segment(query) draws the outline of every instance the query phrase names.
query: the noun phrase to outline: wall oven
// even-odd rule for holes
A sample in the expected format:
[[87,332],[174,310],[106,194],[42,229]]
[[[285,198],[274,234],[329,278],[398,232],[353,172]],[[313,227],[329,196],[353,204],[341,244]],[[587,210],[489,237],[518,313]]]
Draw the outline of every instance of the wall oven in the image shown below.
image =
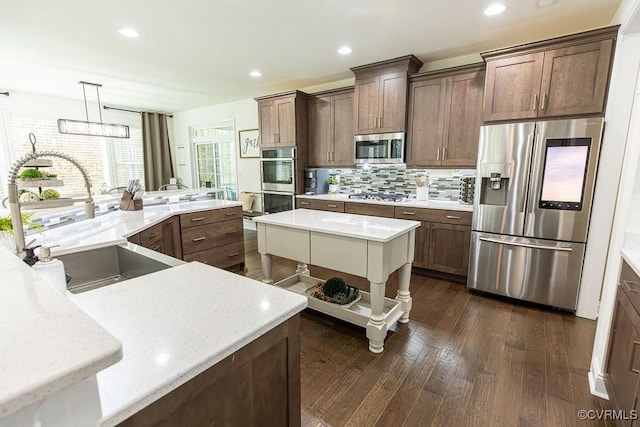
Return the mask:
[[404,151],[405,133],[387,133],[385,134],[357,135],[354,138],[354,151],[356,164],[371,163],[377,164],[390,163],[404,163]]
[[261,167],[262,191],[266,191],[295,192],[295,148],[286,148],[282,149],[263,149],[261,153],[261,157],[260,161]]
[[284,211],[293,210],[295,207],[295,195],[292,193],[272,192],[264,191],[262,193],[262,197],[263,213],[268,214],[275,213]]

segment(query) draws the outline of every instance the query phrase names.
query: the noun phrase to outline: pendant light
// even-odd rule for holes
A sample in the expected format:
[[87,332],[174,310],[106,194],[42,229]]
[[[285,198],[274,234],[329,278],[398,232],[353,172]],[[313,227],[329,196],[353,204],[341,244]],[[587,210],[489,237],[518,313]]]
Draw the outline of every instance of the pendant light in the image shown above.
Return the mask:
[[[120,124],[104,123],[102,117],[99,90],[100,84],[98,84],[81,81],[78,84],[82,84],[86,117],[86,121],[66,119],[58,119],[58,125],[59,133],[68,134],[117,138],[130,138],[129,126]],[[93,122],[89,121],[86,91],[86,85],[95,87],[97,98],[100,122]]]

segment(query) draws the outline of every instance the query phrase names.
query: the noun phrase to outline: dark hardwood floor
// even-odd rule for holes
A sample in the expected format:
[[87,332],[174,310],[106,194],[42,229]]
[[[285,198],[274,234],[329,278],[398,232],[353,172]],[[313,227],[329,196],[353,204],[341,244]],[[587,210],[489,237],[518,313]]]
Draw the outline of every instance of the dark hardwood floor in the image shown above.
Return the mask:
[[[410,324],[393,326],[386,339],[384,353],[377,355],[369,351],[365,330],[309,310],[303,313],[301,321],[301,360],[302,426],[549,426],[606,425],[601,421],[580,421],[577,414],[580,409],[610,409],[608,402],[590,395],[587,377],[596,323],[571,314],[472,293],[462,284],[413,274],[411,278],[413,305]],[[246,276],[260,280],[262,276],[255,231],[245,230]],[[273,268],[274,281],[280,280],[294,273],[296,262],[274,257]],[[397,273],[389,278],[386,295],[394,298],[397,290]],[[337,273],[311,266],[311,276],[327,278]],[[366,279],[347,276],[350,282],[368,291]]]

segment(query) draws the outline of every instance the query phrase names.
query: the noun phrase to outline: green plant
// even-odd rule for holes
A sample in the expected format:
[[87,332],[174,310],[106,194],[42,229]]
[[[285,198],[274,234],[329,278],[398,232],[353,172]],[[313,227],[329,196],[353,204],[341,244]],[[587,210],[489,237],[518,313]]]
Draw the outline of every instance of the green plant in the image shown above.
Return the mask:
[[56,199],[60,198],[60,193],[57,191],[53,189],[47,189],[43,191],[42,190],[41,197],[43,200],[50,199]]
[[40,170],[36,169],[25,169],[20,175],[21,180],[22,179],[36,179],[43,178],[43,174]]
[[327,181],[329,185],[338,185],[339,183],[339,181],[337,177],[335,176],[330,176]]
[[[21,215],[23,224],[29,227],[34,229],[39,232],[43,231],[42,230],[42,226],[37,222],[30,220],[34,213],[22,213]],[[4,217],[0,217],[0,231],[4,231],[13,232],[13,226],[11,216]]]
[[[333,277],[324,282],[323,291],[326,296],[331,297],[338,299],[342,299],[346,298],[347,292],[347,286],[346,282],[342,279],[338,277]],[[338,295],[343,294],[340,296]]]
[[58,177],[59,176],[55,173],[45,172],[43,172],[43,177],[47,179],[54,179]]

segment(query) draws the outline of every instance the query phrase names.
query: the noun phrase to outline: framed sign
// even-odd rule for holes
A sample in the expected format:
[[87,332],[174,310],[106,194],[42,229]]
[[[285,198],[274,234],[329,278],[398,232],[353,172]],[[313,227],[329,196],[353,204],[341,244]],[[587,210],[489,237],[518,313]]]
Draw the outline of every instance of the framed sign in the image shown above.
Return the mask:
[[240,130],[239,133],[240,155],[241,158],[256,158],[260,157],[259,138],[259,129],[249,129],[247,130]]

